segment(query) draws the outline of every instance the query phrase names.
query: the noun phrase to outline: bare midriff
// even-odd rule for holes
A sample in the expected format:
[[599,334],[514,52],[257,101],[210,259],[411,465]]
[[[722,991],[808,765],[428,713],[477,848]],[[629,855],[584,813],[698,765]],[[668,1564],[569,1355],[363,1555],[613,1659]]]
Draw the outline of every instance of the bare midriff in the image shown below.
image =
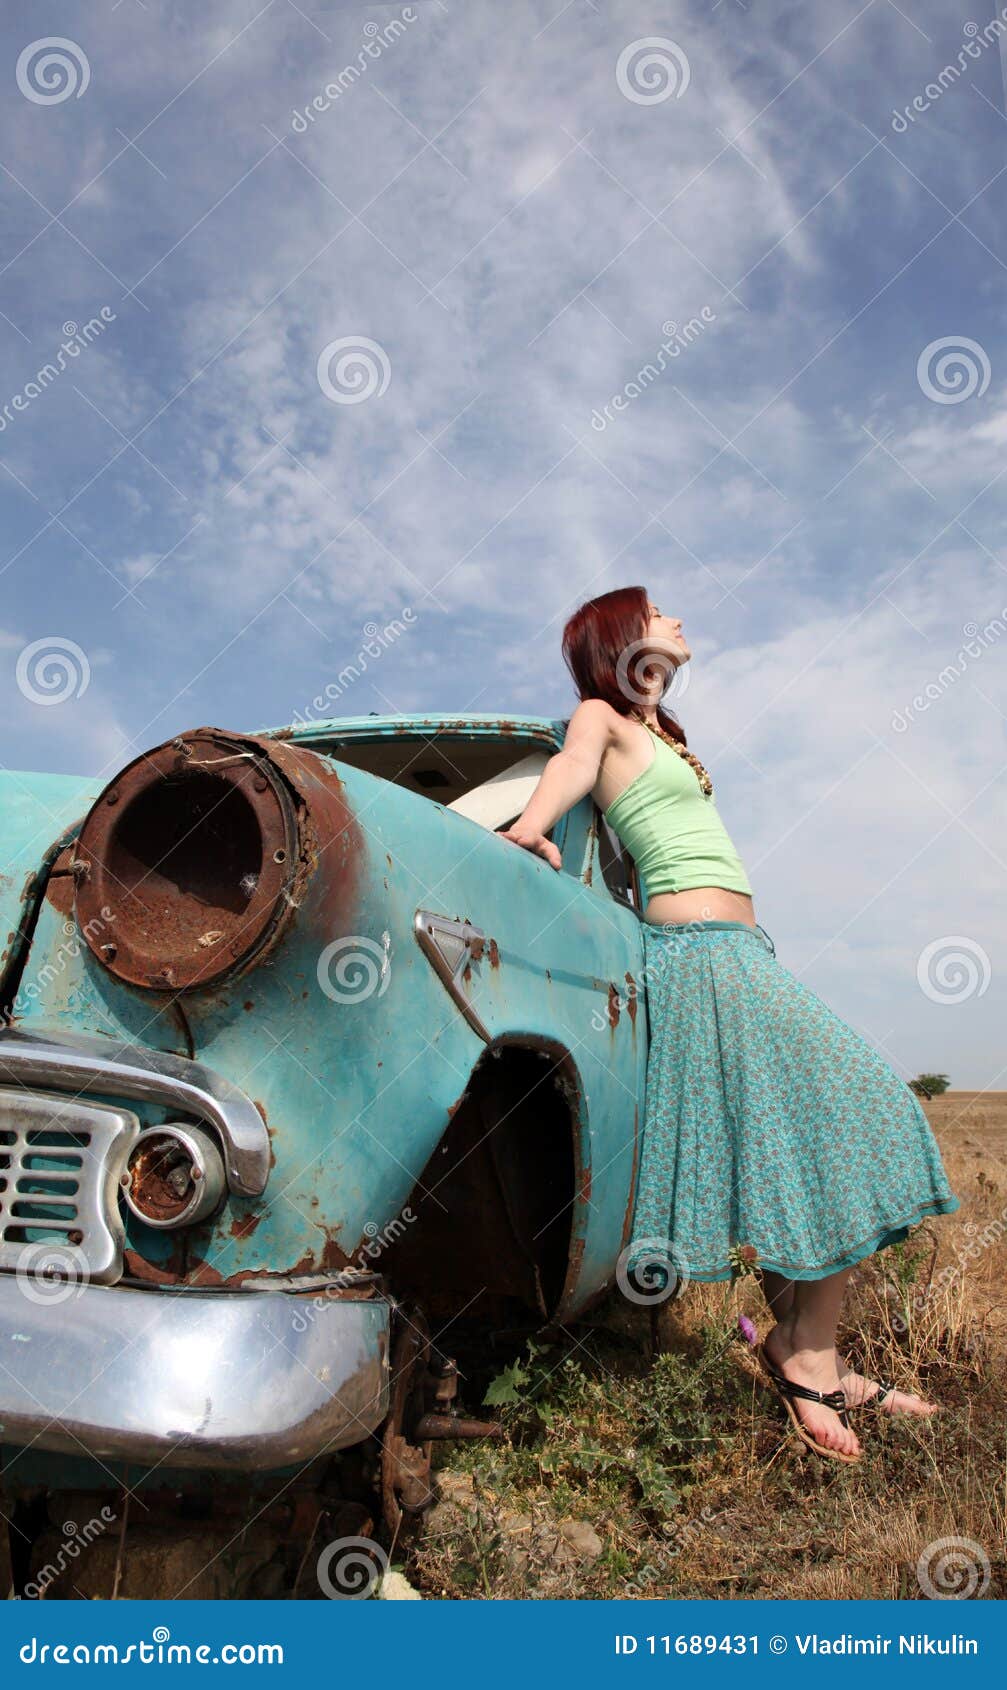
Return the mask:
[[753,901],[750,895],[732,891],[719,887],[698,887],[674,893],[655,894],[648,900],[644,913],[645,920],[656,925],[689,923],[707,920],[728,920],[742,922],[754,928],[756,924]]

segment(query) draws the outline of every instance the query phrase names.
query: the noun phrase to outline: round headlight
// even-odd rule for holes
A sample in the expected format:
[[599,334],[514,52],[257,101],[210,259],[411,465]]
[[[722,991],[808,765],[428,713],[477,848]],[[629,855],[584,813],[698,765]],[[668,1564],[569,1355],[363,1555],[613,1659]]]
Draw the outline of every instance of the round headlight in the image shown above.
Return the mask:
[[219,1149],[210,1135],[200,1128],[173,1124],[142,1130],[132,1146],[121,1182],[127,1206],[136,1217],[152,1228],[167,1229],[196,1224],[217,1209],[225,1189],[225,1172]]
[[102,793],[85,820],[74,854],[75,906],[78,925],[92,952],[113,974],[129,984],[172,992],[211,982],[255,958],[290,913],[292,881],[298,868],[297,820],[290,793],[261,743],[212,729],[201,729],[161,746],[128,765]]

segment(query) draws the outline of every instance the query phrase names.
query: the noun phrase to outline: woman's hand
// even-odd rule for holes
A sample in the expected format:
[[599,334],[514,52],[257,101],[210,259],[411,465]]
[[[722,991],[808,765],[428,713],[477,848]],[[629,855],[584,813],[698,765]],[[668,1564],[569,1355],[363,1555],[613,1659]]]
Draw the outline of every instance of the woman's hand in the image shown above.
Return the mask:
[[561,854],[557,846],[542,833],[524,824],[519,820],[511,828],[499,831],[499,837],[509,840],[525,849],[543,857],[554,869],[559,870],[562,863]]

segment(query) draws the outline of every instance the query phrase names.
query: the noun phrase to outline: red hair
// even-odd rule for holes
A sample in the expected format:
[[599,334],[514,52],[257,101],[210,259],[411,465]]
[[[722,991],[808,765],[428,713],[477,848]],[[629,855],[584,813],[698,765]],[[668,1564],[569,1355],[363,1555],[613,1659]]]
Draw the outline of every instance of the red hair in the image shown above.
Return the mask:
[[[612,591],[582,604],[569,619],[564,629],[562,644],[563,655],[580,699],[601,698],[626,717],[636,700],[627,694],[625,680],[620,684],[619,663],[629,648],[643,639],[649,626],[649,596],[644,586],[633,586]],[[673,715],[659,704],[657,712],[659,725],[681,744],[686,745],[686,735]],[[629,667],[631,675],[637,666],[630,657]]]

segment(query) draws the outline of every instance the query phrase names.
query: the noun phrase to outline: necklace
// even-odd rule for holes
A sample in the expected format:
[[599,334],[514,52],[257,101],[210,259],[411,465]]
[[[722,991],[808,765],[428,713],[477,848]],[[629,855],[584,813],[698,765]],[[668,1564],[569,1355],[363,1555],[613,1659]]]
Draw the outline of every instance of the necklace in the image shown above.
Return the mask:
[[640,717],[635,718],[665,743],[685,762],[691,767],[696,775],[704,795],[708,797],[712,796],[713,786],[710,775],[697,757],[678,741],[661,729]]

